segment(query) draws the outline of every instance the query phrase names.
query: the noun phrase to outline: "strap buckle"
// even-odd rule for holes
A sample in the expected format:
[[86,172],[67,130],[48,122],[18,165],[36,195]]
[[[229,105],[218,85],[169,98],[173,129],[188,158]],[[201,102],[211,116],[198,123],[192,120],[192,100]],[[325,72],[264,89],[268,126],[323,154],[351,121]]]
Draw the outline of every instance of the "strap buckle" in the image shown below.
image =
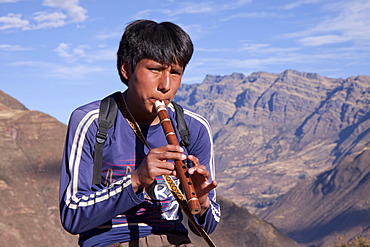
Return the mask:
[[98,131],[96,135],[96,141],[100,144],[104,143],[107,138],[107,132],[106,132],[99,130]]

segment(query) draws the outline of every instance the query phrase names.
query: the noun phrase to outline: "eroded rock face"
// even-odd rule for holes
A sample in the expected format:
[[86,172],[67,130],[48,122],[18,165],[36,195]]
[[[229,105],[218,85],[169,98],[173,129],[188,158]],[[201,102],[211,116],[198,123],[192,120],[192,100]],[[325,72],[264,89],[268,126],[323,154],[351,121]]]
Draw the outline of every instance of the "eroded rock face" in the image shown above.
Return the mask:
[[[220,203],[222,213],[222,217],[220,222],[214,233],[210,235],[212,239],[216,244],[217,246],[224,247],[234,247],[247,246],[266,247],[264,246],[273,247],[298,247],[298,244],[294,241],[281,233],[272,225],[262,220],[255,215],[248,212],[246,208],[238,206],[234,203],[222,197],[218,197],[218,203]],[[191,235],[192,240],[198,247],[207,246],[203,239]]]
[[300,243],[309,246],[330,246],[341,241],[346,241],[357,236],[370,237],[370,169],[370,144],[362,150],[356,153],[349,155],[333,168],[320,174],[316,177],[303,181],[285,195],[274,205],[261,215],[266,220],[272,223],[282,231]]
[[76,237],[68,234],[62,229],[59,218],[58,199],[60,163],[63,149],[66,127],[55,119],[43,113],[28,110],[21,103],[0,91],[0,148],[1,152],[0,159],[0,191],[1,195],[0,206],[0,246],[76,246]]
[[206,117],[211,124],[213,130],[217,169],[218,191],[239,205],[243,205],[254,212],[261,212],[300,181],[323,172],[349,154],[361,150],[370,140],[368,130],[370,126],[370,77],[366,76],[350,77],[346,79],[335,79],[323,77],[317,74],[288,70],[280,74],[259,72],[246,76],[237,73],[227,76],[207,76],[202,84],[182,85],[175,100]]

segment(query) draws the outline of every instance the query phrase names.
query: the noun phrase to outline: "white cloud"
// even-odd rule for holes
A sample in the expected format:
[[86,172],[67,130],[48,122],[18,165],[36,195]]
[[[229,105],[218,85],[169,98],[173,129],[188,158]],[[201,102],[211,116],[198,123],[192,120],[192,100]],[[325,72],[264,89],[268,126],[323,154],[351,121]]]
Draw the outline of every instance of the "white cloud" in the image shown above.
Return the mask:
[[71,45],[66,43],[60,43],[56,49],[53,51],[57,52],[57,54],[61,57],[70,57],[71,55],[70,51],[71,47]]
[[24,67],[25,66],[32,67],[32,71],[42,71],[45,76],[53,78],[72,79],[83,79],[89,76],[93,73],[96,73],[106,71],[107,69],[101,66],[79,65],[71,64],[73,65],[63,65],[51,63],[40,61],[35,61],[30,60],[26,61],[18,61],[9,65],[18,67],[20,66]]
[[72,66],[54,66],[50,71],[49,75],[54,77],[61,78],[69,79],[72,78],[77,79],[81,79],[85,78],[93,73],[101,72],[107,70],[104,68],[99,66],[79,65],[74,65]]
[[7,51],[19,51],[32,50],[31,48],[27,48],[17,45],[16,45],[0,44],[0,50]]
[[194,2],[186,2],[182,1],[176,2],[176,8],[166,9],[167,8],[153,9],[146,9],[139,12],[135,15],[135,19],[147,18],[154,12],[158,12],[166,15],[172,17],[187,14],[197,14],[214,13],[218,13],[224,11],[236,9],[241,7],[252,2],[252,0],[239,0],[234,2],[224,1],[227,3],[221,3],[220,1]]
[[0,0],[0,3],[15,3],[21,0]]
[[251,43],[247,42],[242,44],[241,48],[240,48],[236,50],[238,53],[243,52],[247,53],[249,55],[256,55],[260,56],[261,55],[272,54],[277,56],[281,56],[281,55],[285,56],[285,54],[288,54],[292,52],[297,52],[301,49],[294,47],[283,48],[281,47],[274,47],[269,44],[265,43]]
[[56,49],[54,50],[58,55],[59,56],[66,59],[69,62],[74,62],[81,58],[85,58],[86,57],[85,48],[86,50],[87,46],[78,46],[74,48],[73,48],[71,44],[65,43],[60,43]]
[[67,16],[59,12],[48,13],[46,12],[36,12],[34,15],[36,16],[33,19],[38,22],[49,22],[57,21],[61,19],[65,19],[66,17]]
[[71,63],[82,61],[86,63],[91,63],[97,61],[107,61],[116,59],[116,49],[98,48],[92,48],[88,46],[83,45],[75,46],[75,48],[72,44],[64,43],[60,43],[54,50],[57,54],[68,62]]
[[18,67],[26,66],[36,68],[41,68],[42,71],[50,71],[50,69],[54,66],[50,63],[42,61],[26,60],[18,60],[20,61],[13,62],[8,65]]
[[192,39],[193,40],[195,40],[205,36],[206,35],[210,32],[210,27],[205,28],[202,26],[198,24],[182,25],[181,23],[180,25],[189,35]]
[[88,61],[92,61],[90,62],[97,61],[103,61],[116,60],[116,54],[117,48],[113,48],[111,49],[103,49],[95,50],[89,54],[88,59]]
[[234,51],[234,49],[228,48],[207,48],[195,47],[196,52],[197,51],[204,52],[216,53],[225,52],[230,52]]
[[23,20],[21,14],[14,14],[10,13],[6,16],[0,16],[0,30],[13,29],[18,29],[25,30],[29,29],[29,26],[30,24],[28,20]]
[[29,30],[34,30],[48,28],[62,27],[66,24],[65,20],[67,16],[62,13],[58,12],[54,12],[50,13],[46,12],[35,12],[31,21],[23,19],[22,14],[16,14],[10,13],[6,16],[0,17],[0,30],[12,29]]
[[318,3],[321,1],[319,0],[298,0],[283,6],[282,9],[288,10],[296,8],[301,6],[302,5],[307,4],[311,4]]
[[[293,63],[297,63],[298,57],[304,57],[304,55],[292,54],[286,54],[286,56],[269,56],[261,58],[239,59],[232,59],[226,62],[228,62],[230,66],[230,67],[248,69],[260,69],[265,68],[271,65],[275,65]],[[308,61],[306,60],[302,60],[303,63],[305,63],[303,61]]]
[[79,0],[44,0],[43,4],[44,6],[58,8],[66,11],[68,15],[72,20],[72,22],[82,22],[86,20],[87,16],[87,10],[80,6],[79,5]]
[[65,26],[69,22],[77,23],[85,21],[87,17],[85,9],[78,5],[80,1],[76,0],[44,0],[43,5],[49,7],[58,8],[59,10],[54,12],[48,11],[41,11],[33,13],[32,18],[28,19],[23,18],[22,14],[9,13],[5,16],[0,16],[0,30],[14,29],[25,30],[35,30],[40,29],[61,27]]
[[100,40],[114,39],[121,38],[121,37],[123,33],[123,31],[121,32],[116,32],[112,31],[114,32],[102,33],[99,34],[95,37]]
[[279,14],[270,12],[246,12],[242,13],[239,13],[222,18],[219,20],[224,22],[239,18],[264,18],[275,17],[279,17],[284,16]]
[[298,41],[305,46],[318,46],[330,44],[336,44],[349,41],[353,42],[357,45],[370,42],[370,1],[366,0],[353,0],[355,1],[332,2],[331,5],[326,5],[325,9],[330,12],[334,11],[337,15],[333,16],[329,16],[315,26],[302,32],[298,32],[287,35],[288,38],[300,38]]
[[319,46],[328,44],[341,43],[351,40],[351,39],[352,38],[338,35],[322,35],[320,36],[313,36],[300,39],[300,43],[305,46]]
[[50,13],[46,12],[36,12],[38,13],[34,13],[34,17],[33,19],[35,22],[31,29],[37,29],[52,28],[61,27],[65,25],[67,16],[64,14],[60,12],[54,12]]

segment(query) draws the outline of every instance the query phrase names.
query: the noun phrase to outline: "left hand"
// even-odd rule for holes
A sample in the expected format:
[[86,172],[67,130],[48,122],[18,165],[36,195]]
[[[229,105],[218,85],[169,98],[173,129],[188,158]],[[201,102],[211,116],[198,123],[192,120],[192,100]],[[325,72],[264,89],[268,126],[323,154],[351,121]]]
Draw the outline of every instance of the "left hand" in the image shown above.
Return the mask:
[[193,166],[188,171],[191,176],[201,207],[201,212],[197,215],[201,216],[205,213],[210,206],[210,201],[208,197],[208,192],[217,187],[217,182],[215,181],[209,182],[210,173],[209,172],[204,165],[200,165],[199,159],[192,155],[188,155],[188,160],[192,162]]

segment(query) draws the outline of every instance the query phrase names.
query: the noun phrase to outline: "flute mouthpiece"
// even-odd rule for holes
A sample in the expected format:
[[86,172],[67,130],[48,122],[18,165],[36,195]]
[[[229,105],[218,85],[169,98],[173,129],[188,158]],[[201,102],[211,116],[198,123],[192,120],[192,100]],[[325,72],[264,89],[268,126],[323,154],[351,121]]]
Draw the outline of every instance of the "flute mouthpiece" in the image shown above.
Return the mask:
[[155,108],[158,109],[160,107],[165,107],[165,103],[163,101],[157,100],[155,103]]

